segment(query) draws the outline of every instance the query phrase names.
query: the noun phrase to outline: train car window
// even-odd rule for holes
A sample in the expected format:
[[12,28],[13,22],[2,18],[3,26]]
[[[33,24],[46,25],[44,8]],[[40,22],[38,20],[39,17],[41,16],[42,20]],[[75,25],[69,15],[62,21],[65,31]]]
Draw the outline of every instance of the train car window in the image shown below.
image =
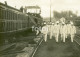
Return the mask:
[[10,25],[8,20],[8,32],[10,29]]
[[21,21],[22,19],[22,13],[21,15]]
[[20,21],[22,17],[20,13],[20,17],[19,15],[20,19],[19,17]]
[[9,30],[9,26],[10,28],[9,20],[8,22],[8,26],[7,24],[8,28],[8,32]]
[[8,22],[5,23],[7,23],[6,27],[6,31],[8,31]]
[[0,21],[0,32],[2,32],[2,21]]
[[2,12],[0,7],[0,20],[1,18],[1,12]]
[[14,11],[15,17],[15,21],[16,19],[16,13]]
[[3,9],[3,19],[5,19],[5,9]]
[[11,21],[9,21],[9,31],[11,31]]
[[22,18],[23,18],[21,14],[21,20],[22,22]]
[[3,9],[1,9],[1,19],[3,19]]
[[4,22],[2,22],[2,32],[4,32]]
[[11,11],[9,11],[9,17],[10,19],[8,20],[11,20]]
[[14,11],[12,15],[13,15],[12,18],[13,16],[13,21],[14,19]]
[[9,15],[9,9],[7,13],[8,13],[8,20],[10,20],[10,15],[9,17],[10,13]]
[[16,13],[14,11],[14,20],[16,20]]
[[9,21],[10,27],[10,32],[11,30],[11,21]]
[[8,10],[6,10],[6,20],[8,20]]
[[17,30],[19,29],[19,25],[18,27],[19,22],[17,22]]
[[17,20],[17,13],[15,13],[15,20]]
[[5,20],[4,27],[4,32],[6,32],[6,22]]
[[3,28],[2,26],[3,30],[4,33],[5,29],[5,27],[4,29],[5,25],[5,22],[3,22]]
[[7,10],[5,10],[5,21],[7,18]]
[[13,22],[11,22],[11,32],[13,29],[12,30],[13,27]]
[[15,31],[16,26],[14,21],[14,27],[13,25],[14,29]]
[[1,19],[3,19],[3,12],[4,12],[2,8],[1,15]]
[[4,8],[4,18],[6,21],[6,10]]
[[20,22],[18,22],[18,29],[20,29]]
[[13,20],[15,20],[15,13],[13,11]]
[[12,28],[12,32],[14,29],[13,24],[14,24],[12,20],[12,26],[11,24]]
[[11,20],[13,20],[13,12],[11,10]]
[[12,21],[12,10],[11,12],[10,10],[10,15],[11,17],[10,17]]
[[18,19],[18,13],[17,15],[17,21]]
[[20,20],[20,14],[18,14],[18,20]]

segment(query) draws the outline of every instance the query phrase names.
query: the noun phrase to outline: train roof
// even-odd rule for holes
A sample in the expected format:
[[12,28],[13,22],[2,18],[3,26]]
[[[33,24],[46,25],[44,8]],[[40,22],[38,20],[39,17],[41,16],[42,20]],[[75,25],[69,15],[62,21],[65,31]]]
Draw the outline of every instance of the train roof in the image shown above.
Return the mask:
[[17,9],[8,5],[4,4],[0,2],[0,5],[4,7],[10,8],[14,10],[21,11]]

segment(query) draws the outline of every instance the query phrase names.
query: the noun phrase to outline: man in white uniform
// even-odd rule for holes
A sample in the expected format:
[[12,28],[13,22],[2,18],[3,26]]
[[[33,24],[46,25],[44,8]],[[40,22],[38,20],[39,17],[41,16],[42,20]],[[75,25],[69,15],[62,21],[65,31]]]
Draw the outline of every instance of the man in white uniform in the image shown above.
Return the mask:
[[63,29],[62,31],[63,27],[63,23],[61,23],[60,26],[60,31],[61,41],[63,38],[63,34],[62,33]]
[[73,22],[69,22],[71,23],[71,28],[70,33],[71,37],[71,41],[72,43],[76,32],[76,28],[73,24]]
[[71,24],[69,22],[67,25],[67,36],[70,36]]
[[46,43],[47,40],[48,28],[45,22],[44,25],[42,28],[41,33],[43,33],[44,39]]
[[52,37],[54,34],[54,23],[52,23],[50,27],[50,39],[52,39]]
[[55,39],[57,43],[58,41],[58,40],[60,29],[59,21],[58,20],[54,26],[54,27]]
[[67,26],[64,22],[63,24],[62,27],[61,31],[62,29],[62,34],[61,34],[63,42],[65,42],[65,40],[67,37]]
[[50,35],[50,25],[51,27],[50,21],[47,25],[48,29],[48,35]]

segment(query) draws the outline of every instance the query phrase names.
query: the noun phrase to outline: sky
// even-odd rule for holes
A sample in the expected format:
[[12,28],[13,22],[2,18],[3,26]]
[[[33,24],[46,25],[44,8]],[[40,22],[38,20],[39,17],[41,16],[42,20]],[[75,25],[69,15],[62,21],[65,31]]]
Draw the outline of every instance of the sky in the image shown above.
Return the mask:
[[80,16],[80,0],[51,0],[51,3],[50,0],[0,0],[0,2],[4,3],[4,1],[7,1],[7,4],[13,7],[17,6],[16,7],[18,10],[22,5],[23,7],[28,6],[36,6],[37,5],[41,7],[41,16],[44,17],[50,17],[50,3],[51,5],[51,16],[53,16],[53,11],[58,11],[59,12],[68,10],[69,11],[70,10],[74,12],[72,13],[76,13],[76,10],[78,12],[77,15]]

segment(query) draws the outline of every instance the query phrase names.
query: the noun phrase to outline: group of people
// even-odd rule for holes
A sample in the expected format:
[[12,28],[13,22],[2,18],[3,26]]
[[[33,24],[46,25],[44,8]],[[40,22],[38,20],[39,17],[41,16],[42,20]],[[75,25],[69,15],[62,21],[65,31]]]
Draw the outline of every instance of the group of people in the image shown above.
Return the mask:
[[76,32],[76,28],[71,20],[69,23],[61,22],[61,24],[58,20],[56,23],[48,23],[50,24],[44,23],[44,25],[41,30],[41,34],[42,33],[44,37],[44,40],[46,43],[47,39],[47,35],[50,35],[49,39],[50,37],[50,39],[55,38],[56,42],[60,41],[57,39],[61,38],[61,39],[64,43],[67,37],[68,38],[69,35],[72,43]]

